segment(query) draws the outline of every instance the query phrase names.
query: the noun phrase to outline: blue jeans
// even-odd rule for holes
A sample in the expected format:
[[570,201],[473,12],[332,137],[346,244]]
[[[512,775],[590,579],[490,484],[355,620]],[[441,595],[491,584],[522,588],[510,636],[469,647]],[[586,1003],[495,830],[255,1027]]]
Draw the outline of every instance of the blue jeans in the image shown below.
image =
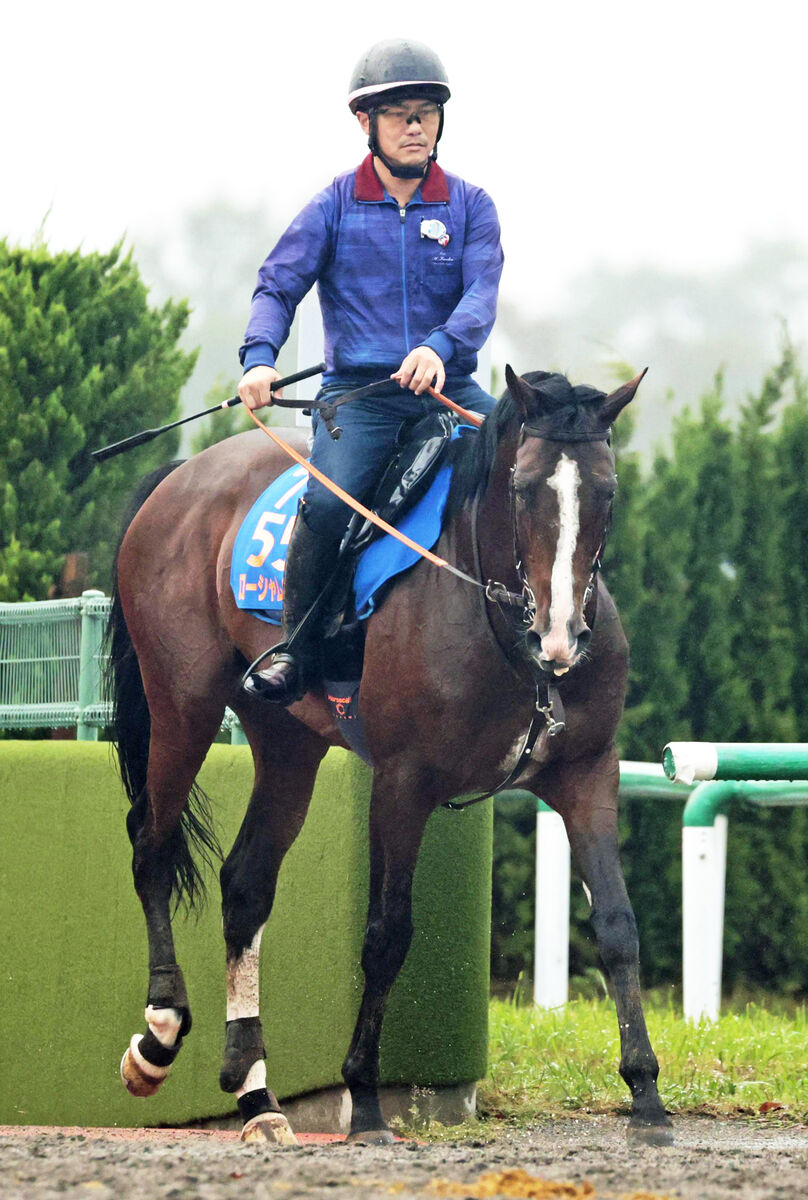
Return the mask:
[[[390,389],[346,404],[338,409],[336,423],[343,429],[340,439],[334,442],[317,412],[312,416],[313,440],[311,461],[322,473],[360,502],[367,503],[393,455],[398,429],[405,419],[446,408],[428,394],[419,396],[391,381]],[[320,535],[338,540],[344,533],[353,510],[316,480],[310,477],[305,496],[305,519],[310,528]],[[496,400],[482,389],[470,376],[447,378],[443,393],[461,406],[477,413],[487,415],[496,404]],[[362,381],[346,379],[320,390],[317,400],[331,400],[360,385]]]

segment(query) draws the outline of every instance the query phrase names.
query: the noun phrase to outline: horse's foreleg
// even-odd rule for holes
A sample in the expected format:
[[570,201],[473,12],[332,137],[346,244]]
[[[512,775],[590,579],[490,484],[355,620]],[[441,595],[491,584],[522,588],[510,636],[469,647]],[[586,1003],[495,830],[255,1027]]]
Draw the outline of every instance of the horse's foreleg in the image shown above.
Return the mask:
[[639,946],[636,922],[626,889],[619,857],[617,835],[618,760],[613,750],[599,759],[559,764],[540,785],[542,797],[563,813],[575,864],[591,896],[591,920],[597,937],[598,947],[613,986],[621,1043],[620,1073],[632,1093],[630,1133],[652,1144],[671,1144],[671,1125],[657,1092],[658,1063],[650,1043],[641,1002],[639,976]]
[[183,730],[180,720],[174,723],[169,739],[157,732],[152,734],[146,785],[127,815],[127,828],[133,848],[132,867],[135,887],[146,918],[149,952],[149,983],[145,1016],[148,1028],[145,1035],[134,1034],[121,1062],[121,1076],[129,1092],[136,1096],[152,1096],[163,1083],[191,1026],[191,1013],[182,972],[176,960],[171,922],[171,896],[191,858],[179,825],[196,774],[218,726],[220,715],[214,715],[209,723],[213,731],[210,737],[199,727]]
[[256,766],[255,786],[241,829],[221,871],[223,919],[227,961],[227,1001],[225,1047],[219,1083],[223,1090],[236,1096],[243,1124],[242,1141],[296,1145],[296,1139],[272,1091],[267,1087],[266,1058],[259,1012],[259,959],[262,931],[272,909],[278,874],[283,858],[302,827],[325,744],[283,712],[269,716],[265,709],[253,723],[246,712],[242,720],[253,749]]
[[121,1062],[121,1076],[131,1095],[152,1096],[165,1080],[182,1044],[182,1038],[191,1029],[191,1014],[182,971],[176,962],[170,916],[170,904],[174,875],[174,862],[170,848],[155,837],[147,793],[143,792],[131,811],[130,829],[135,822],[140,808],[145,809],[145,818],[134,838],[133,872],[136,890],[142,904],[147,925],[149,948],[149,983],[145,1018],[148,1028],[145,1035],[134,1034]]
[[378,1098],[379,1050],[383,1018],[389,992],[405,960],[412,937],[412,880],[429,808],[407,802],[400,789],[380,779],[378,772],[374,779],[370,824],[370,891],[368,915],[362,958],[365,986],[352,1041],[342,1068],[343,1078],[351,1093],[352,1107],[350,1139],[381,1144],[393,1141],[393,1136],[382,1115]]

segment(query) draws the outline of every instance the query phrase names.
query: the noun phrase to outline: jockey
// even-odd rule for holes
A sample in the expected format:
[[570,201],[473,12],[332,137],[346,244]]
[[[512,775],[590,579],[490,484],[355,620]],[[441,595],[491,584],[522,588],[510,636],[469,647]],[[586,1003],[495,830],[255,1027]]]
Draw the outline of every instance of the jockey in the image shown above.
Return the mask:
[[[270,387],[278,377],[275,359],[288,335],[296,307],[316,281],[324,324],[326,368],[318,398],[325,401],[389,374],[390,388],[340,408],[341,439],[334,442],[316,412],[313,417],[312,464],[356,499],[367,501],[393,453],[400,422],[440,407],[425,390],[432,385],[466,408],[487,415],[496,401],[472,380],[479,350],[492,329],[503,259],[495,206],[484,191],[441,169],[435,160],[450,91],[444,67],[431,49],[413,41],[391,40],[374,45],[359,61],[350,83],[348,104],[367,138],[370,152],[358,168],[339,176],[298,215],[260,268],[240,360],[244,368],[238,396],[253,410],[272,403]],[[283,635],[287,638],[308,610],[331,574],[352,510],[314,479],[310,479],[288,549],[284,589]],[[308,622],[294,642],[294,653],[275,654],[268,668],[254,673],[246,685],[249,691],[284,705],[298,700],[312,683],[320,630]]]

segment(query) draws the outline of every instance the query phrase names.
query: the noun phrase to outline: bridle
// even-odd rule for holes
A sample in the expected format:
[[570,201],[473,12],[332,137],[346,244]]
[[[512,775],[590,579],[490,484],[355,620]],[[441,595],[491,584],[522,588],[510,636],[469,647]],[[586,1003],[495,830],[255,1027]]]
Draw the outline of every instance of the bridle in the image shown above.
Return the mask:
[[[515,501],[516,487],[516,465],[510,469],[509,488],[509,505],[511,522],[513,554],[516,573],[522,588],[521,596],[507,591],[508,603],[523,609],[522,623],[527,626],[532,625],[536,612],[536,599],[525,572],[519,540]],[[552,432],[550,428],[524,423],[520,428],[517,450],[522,446],[527,437],[535,437],[554,442],[588,442],[605,441],[610,444],[609,430],[573,434]],[[610,502],[602,536],[593,560],[583,599],[584,610],[595,593],[598,575],[602,567],[602,557],[613,516],[614,498]],[[491,595],[489,589],[504,589],[504,585],[488,581],[485,592],[489,599],[499,602],[501,594]]]
[[[566,726],[564,709],[555,678],[549,677],[522,654],[522,659],[531,670],[536,692],[531,721],[515,763],[505,780],[489,791],[461,802],[446,802],[443,807],[453,810],[459,810],[480,802],[512,786],[529,762],[540,734],[544,731],[549,739],[564,733]],[[478,503],[476,499],[472,513],[472,535],[476,580],[468,579],[484,589],[486,599],[501,609],[504,604],[521,610],[521,626],[530,627],[536,615],[536,598],[527,578],[522,559],[516,515],[515,486],[516,465],[510,469],[508,489],[514,563],[517,576],[522,587],[521,594],[510,592],[504,585],[491,580],[483,584],[477,532]],[[569,437],[523,423],[520,429],[517,451],[529,435],[556,442],[583,441],[609,441],[609,431]],[[584,612],[596,594],[597,578],[602,566],[602,555],[612,520],[614,498],[610,502],[602,537],[594,557],[582,604]],[[587,624],[594,629],[596,608]],[[495,640],[499,641],[492,627]]]

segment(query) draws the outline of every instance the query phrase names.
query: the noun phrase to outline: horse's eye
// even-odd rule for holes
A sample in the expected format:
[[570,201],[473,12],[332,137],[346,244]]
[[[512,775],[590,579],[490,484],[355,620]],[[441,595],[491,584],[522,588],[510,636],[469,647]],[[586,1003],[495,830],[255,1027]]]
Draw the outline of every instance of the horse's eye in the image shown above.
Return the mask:
[[609,503],[613,501],[616,494],[617,486],[615,478],[596,482],[595,487],[595,493],[600,500],[604,502]]

